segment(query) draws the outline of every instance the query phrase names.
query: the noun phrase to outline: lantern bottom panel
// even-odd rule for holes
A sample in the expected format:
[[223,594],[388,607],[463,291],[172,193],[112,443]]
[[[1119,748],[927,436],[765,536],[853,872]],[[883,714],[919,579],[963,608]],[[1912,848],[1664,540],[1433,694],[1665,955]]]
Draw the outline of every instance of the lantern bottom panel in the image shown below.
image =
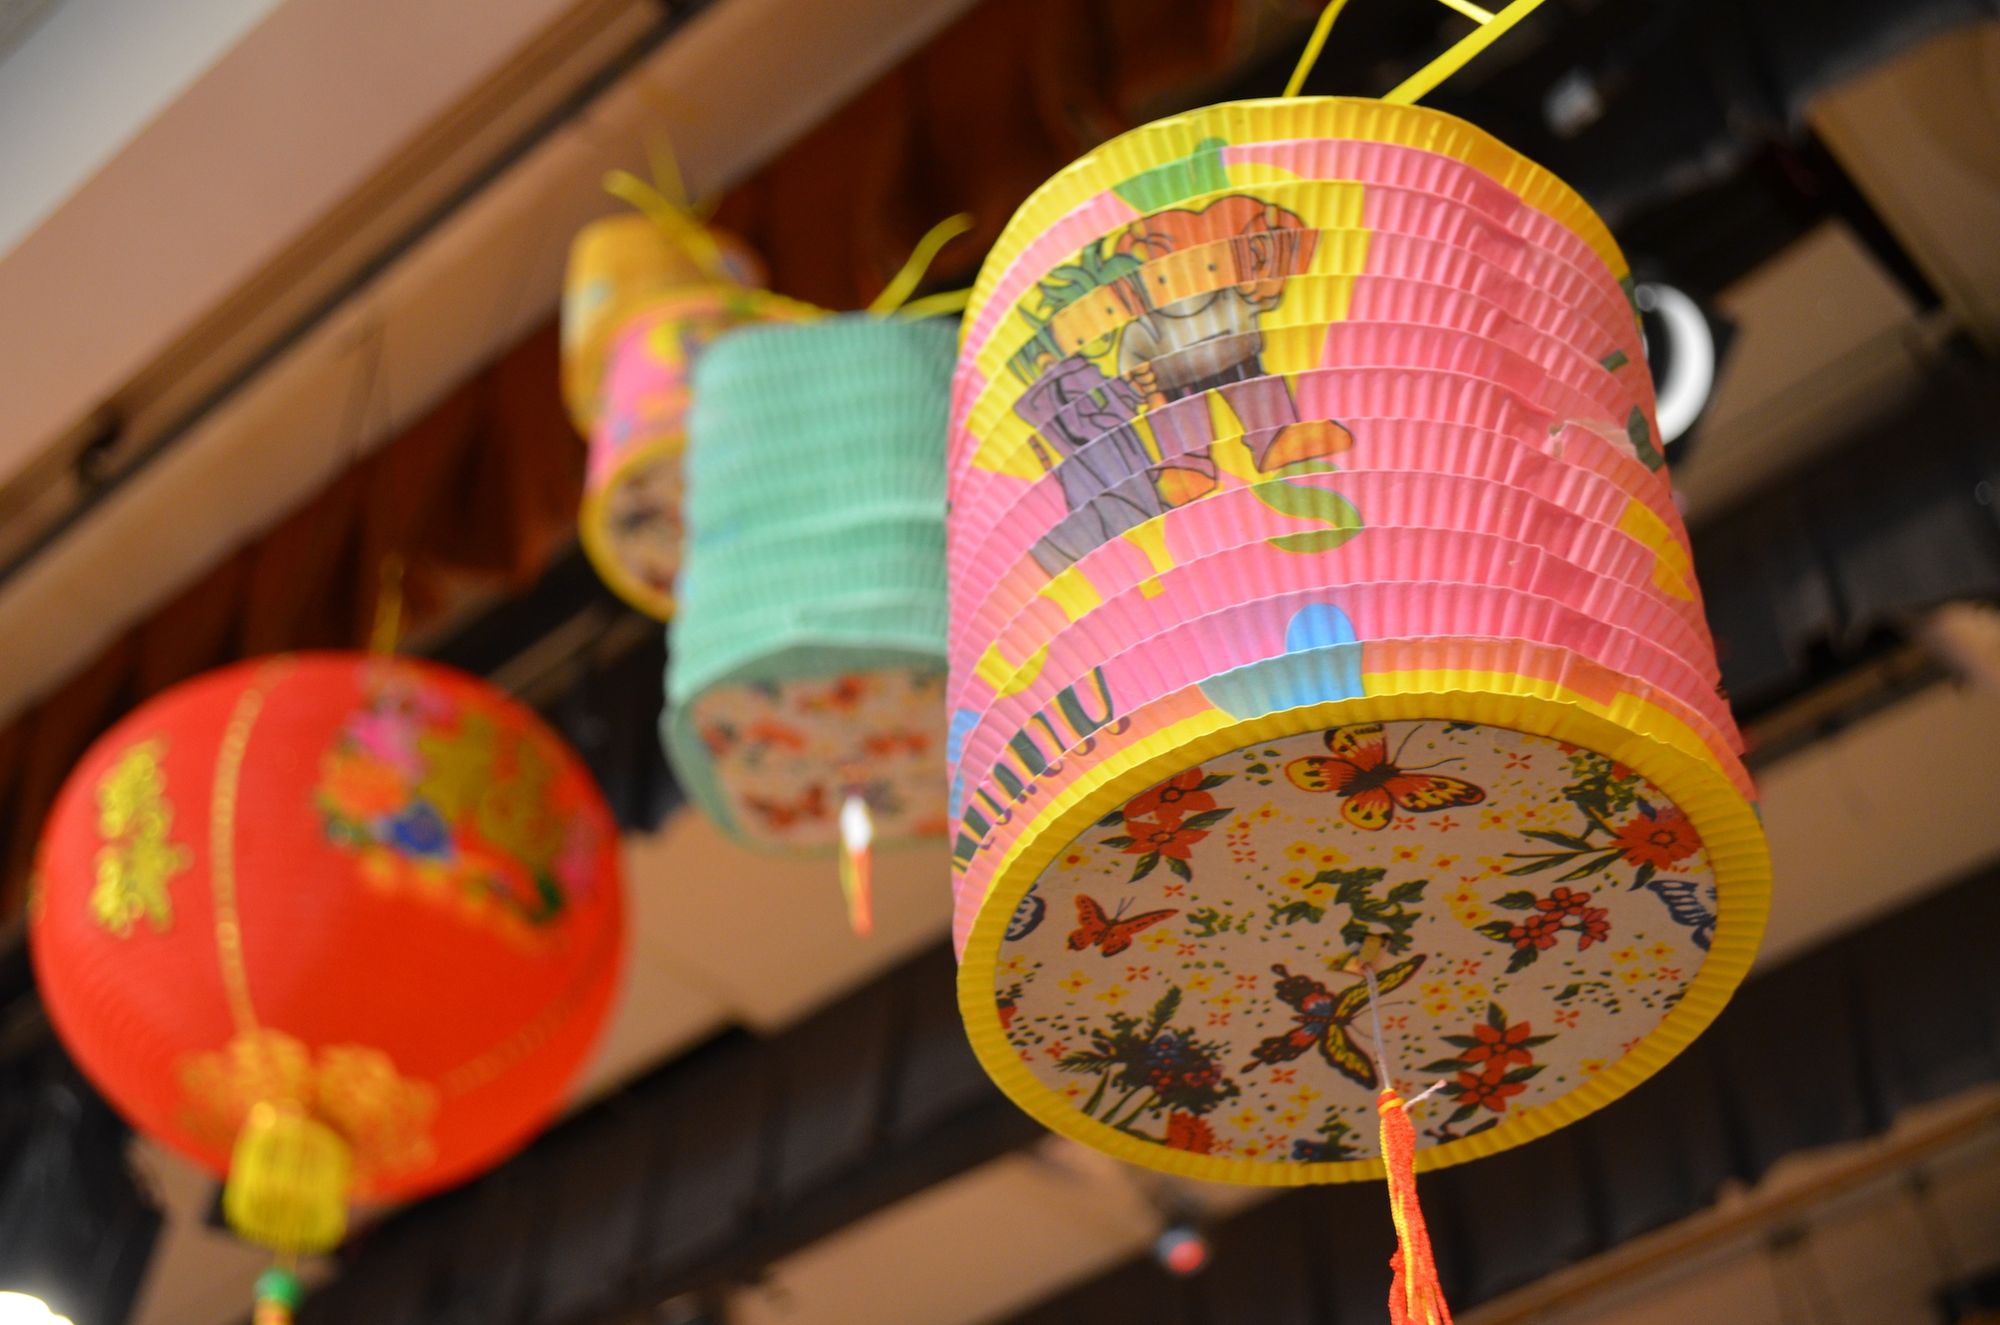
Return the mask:
[[840,846],[839,811],[846,796],[858,793],[867,801],[876,843],[941,837],[945,834],[943,672],[933,666],[862,670],[809,678],[731,682],[712,686],[694,698],[686,716],[705,766],[691,772],[691,787],[738,836],[757,845],[782,850],[830,851]]
[[670,444],[639,450],[624,458],[604,482],[587,493],[578,525],[585,551],[607,586],[633,607],[660,621],[673,615],[673,583],[680,566],[684,537],[682,509],[684,486],[682,447],[678,439]]
[[1443,1082],[1414,1112],[1421,1148],[1463,1141],[1581,1088],[1660,1026],[1701,971],[1716,924],[1716,874],[1691,820],[1647,777],[1587,748],[1489,724],[1436,720],[1375,723],[1301,732],[1213,756],[1131,796],[1057,851],[1016,906],[992,965],[992,991],[1007,1046],[1020,1064],[1009,1091],[1035,1095],[1045,1121],[1134,1159],[1191,1175],[1280,1183],[1368,1176],[1376,1166],[1377,1040],[1396,1083],[1409,1094]]

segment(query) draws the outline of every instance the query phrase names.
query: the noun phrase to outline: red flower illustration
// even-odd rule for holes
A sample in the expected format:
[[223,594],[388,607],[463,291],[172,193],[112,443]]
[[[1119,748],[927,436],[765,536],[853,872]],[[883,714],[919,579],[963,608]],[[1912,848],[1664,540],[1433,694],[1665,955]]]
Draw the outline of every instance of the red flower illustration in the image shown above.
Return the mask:
[[1216,803],[1212,795],[1201,789],[1205,773],[1198,767],[1179,774],[1132,799],[1124,809],[1125,820],[1142,819],[1156,820],[1163,828],[1178,827],[1185,815],[1201,813],[1215,808]]
[[1170,1114],[1167,1119],[1165,1143],[1169,1148],[1204,1154],[1212,1153],[1216,1139],[1212,1128],[1206,1121],[1191,1113],[1177,1111]]
[[1529,1065],[1533,1060],[1533,1054],[1521,1044],[1532,1035],[1530,1023],[1524,1021],[1502,1029],[1483,1023],[1473,1026],[1473,1034],[1479,1043],[1462,1051],[1461,1058],[1468,1063],[1487,1062],[1487,1071],[1503,1071],[1508,1064]]
[[1549,896],[1537,899],[1534,905],[1540,911],[1565,915],[1580,915],[1587,909],[1593,896],[1590,892],[1575,891],[1563,886],[1556,886]]
[[1578,951],[1589,948],[1593,943],[1603,941],[1608,937],[1610,930],[1607,908],[1592,907],[1584,910],[1581,914],[1582,923],[1579,929]]
[[1561,916],[1553,912],[1538,911],[1519,923],[1509,926],[1505,937],[1518,949],[1536,948],[1545,950],[1554,947],[1563,927]]
[[1508,1098],[1523,1093],[1527,1088],[1524,1082],[1505,1082],[1505,1064],[1494,1060],[1479,1075],[1463,1071],[1456,1076],[1457,1097],[1462,1105],[1486,1108],[1495,1113],[1506,1112]]
[[1168,823],[1127,818],[1125,828],[1132,841],[1121,850],[1127,854],[1145,855],[1156,852],[1163,857],[1187,861],[1194,845],[1208,836],[1209,831],[1182,827],[1178,816]]
[[1665,809],[1654,816],[1638,815],[1619,827],[1615,834],[1615,843],[1627,863],[1634,865],[1650,865],[1657,869],[1667,869],[1693,855],[1701,846],[1700,839],[1686,817],[1676,809]]

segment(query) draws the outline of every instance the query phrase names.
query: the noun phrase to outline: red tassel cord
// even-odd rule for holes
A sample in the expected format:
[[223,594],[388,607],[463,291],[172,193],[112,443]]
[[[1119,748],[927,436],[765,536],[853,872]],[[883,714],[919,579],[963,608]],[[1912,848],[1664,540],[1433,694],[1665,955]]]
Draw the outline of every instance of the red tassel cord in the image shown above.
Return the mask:
[[1378,1097],[1381,1150],[1385,1165],[1391,1211],[1399,1248],[1390,1260],[1393,1275],[1389,1303],[1391,1325],[1451,1325],[1451,1315],[1443,1294],[1426,1225],[1417,1196],[1414,1165],[1415,1133],[1404,1101],[1393,1087],[1385,1087]]
[[[1374,953],[1364,947],[1358,959],[1369,990],[1369,1003],[1377,1071],[1382,1087],[1377,1099],[1380,1142],[1392,1218],[1397,1236],[1397,1250],[1391,1257],[1392,1280],[1389,1303],[1391,1325],[1451,1325],[1452,1318],[1441,1287],[1429,1235],[1417,1196],[1414,1162],[1417,1136],[1406,1105],[1389,1072],[1379,1006],[1380,994],[1373,965]],[[1420,1102],[1438,1088],[1435,1084],[1409,1103]]]

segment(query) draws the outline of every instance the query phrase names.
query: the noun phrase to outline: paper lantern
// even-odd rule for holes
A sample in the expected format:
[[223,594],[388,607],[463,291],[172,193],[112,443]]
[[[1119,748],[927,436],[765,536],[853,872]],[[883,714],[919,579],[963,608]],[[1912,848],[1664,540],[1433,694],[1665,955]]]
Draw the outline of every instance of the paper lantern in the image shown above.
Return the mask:
[[689,549],[679,586],[681,609],[671,625],[664,735],[682,785],[719,826],[750,845],[828,853],[856,838],[886,842],[943,836],[944,431],[954,340],[945,322],[851,314],[808,325],[750,328],[714,344],[696,368],[688,490]]
[[819,309],[766,292],[727,284],[705,284],[659,297],[625,319],[613,341],[603,383],[601,412],[592,430],[579,530],[584,549],[606,584],[630,605],[661,621],[674,611],[672,585],[682,557],[682,465],[693,365],[709,343],[736,326],[763,321],[799,321],[819,316]]
[[[1133,130],[1069,166],[1027,200],[989,255],[968,306],[953,393],[949,470],[951,793],[961,1008],[981,1062],[1014,1099],[1051,1128],[1141,1165],[1208,1179],[1281,1185],[1382,1175],[1384,1152],[1417,1168],[1456,1163],[1541,1136],[1629,1091],[1702,1030],[1749,967],[1767,908],[1769,860],[1660,453],[1625,264],[1603,223],[1563,183],[1468,124],[1409,104],[1309,97],[1209,107]],[[1384,1073],[1438,1090],[1407,1113]],[[1414,1190],[1397,1179],[1399,1227]]]
[[[594,429],[601,405],[601,389],[613,342],[629,318],[663,296],[702,285],[763,286],[766,277],[760,260],[739,240],[725,232],[703,226],[663,200],[647,214],[623,213],[596,220],[579,232],[571,245],[560,311],[562,396],[578,431],[588,437]],[[676,219],[660,220],[662,206]]]
[[623,912],[615,827],[592,781],[571,752],[528,711],[475,678],[429,664],[372,655],[309,654],[236,664],[172,689],[128,715],[89,750],[59,796],[41,842],[30,935],[42,996],[59,1035],[96,1085],[140,1129],[228,1179],[224,1208],[239,1232],[281,1250],[319,1250],[340,1240],[344,1201],[416,1198],[488,1167],[521,1144],[554,1113],[601,1025],[621,969]]

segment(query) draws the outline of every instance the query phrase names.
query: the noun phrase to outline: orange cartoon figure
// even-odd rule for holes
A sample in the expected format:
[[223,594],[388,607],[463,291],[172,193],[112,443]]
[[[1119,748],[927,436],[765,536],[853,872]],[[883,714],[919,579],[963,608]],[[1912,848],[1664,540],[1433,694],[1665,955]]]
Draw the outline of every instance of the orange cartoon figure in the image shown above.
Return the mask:
[[[1044,279],[1023,309],[1036,331],[1010,365],[1027,384],[1015,411],[1036,430],[1030,444],[1063,488],[1071,512],[1037,543],[1033,556],[1051,574],[1132,527],[1213,491],[1218,481],[1209,413],[1198,406],[1171,408],[1173,402],[1218,390],[1243,423],[1253,462],[1263,473],[1336,454],[1352,444],[1346,429],[1329,420],[1299,420],[1287,382],[1266,374],[1258,316],[1279,306],[1288,279],[1308,269],[1318,236],[1298,214],[1248,195],[1231,195],[1197,210],[1172,208],[1144,216]],[[1230,268],[1221,282],[1215,269],[1223,262]]]
[[[1128,280],[1145,307],[1118,338],[1117,361],[1120,375],[1156,405],[1219,389],[1243,423],[1255,465],[1264,472],[1338,453],[1352,442],[1344,428],[1328,420],[1300,421],[1287,382],[1265,374],[1258,317],[1278,307],[1288,278],[1304,271],[1311,262],[1318,234],[1296,213],[1247,195],[1231,195],[1196,210],[1171,209],[1135,221],[1113,241],[1114,250],[1143,263]],[[1180,505],[1213,489],[1218,475],[1209,449],[1214,439],[1207,410],[1166,410],[1153,421],[1162,462],[1156,478],[1167,506]],[[1215,286],[1212,270],[1221,257],[1183,264],[1161,259],[1196,250],[1227,257],[1234,283]]]

